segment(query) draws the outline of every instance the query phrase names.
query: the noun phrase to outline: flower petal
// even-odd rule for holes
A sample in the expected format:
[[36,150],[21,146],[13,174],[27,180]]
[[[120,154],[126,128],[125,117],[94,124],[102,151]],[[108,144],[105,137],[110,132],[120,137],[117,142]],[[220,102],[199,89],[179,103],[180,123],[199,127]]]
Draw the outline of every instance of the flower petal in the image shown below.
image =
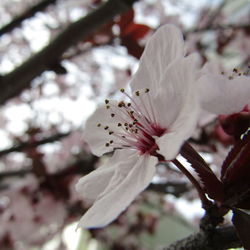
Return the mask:
[[157,119],[157,120],[162,127],[168,128],[173,126],[172,124],[178,119],[183,111],[187,109],[192,115],[192,105],[194,109],[196,106],[198,101],[196,91],[196,83],[198,72],[199,56],[194,53],[187,57],[178,59],[171,63],[165,73],[159,84],[159,87],[155,94],[153,98],[154,107]]
[[145,88],[157,88],[159,82],[165,70],[172,61],[180,57],[184,57],[184,45],[183,36],[180,30],[176,26],[172,25],[165,25],[158,29],[149,41],[146,46],[143,54],[140,60],[138,70],[134,76],[132,80],[131,85],[132,91]]
[[115,171],[117,166],[116,166],[120,156],[119,157],[118,151],[115,151],[115,152],[108,162],[107,164],[98,168],[87,175],[81,178],[77,183],[75,187],[77,192],[82,196],[84,200],[88,200],[93,202],[106,188],[108,185]]
[[250,105],[250,77],[244,76],[237,76],[230,80],[225,76],[217,74],[208,74],[203,75],[199,80],[199,93],[201,100],[203,108],[208,111],[215,114],[229,114],[241,111],[246,105]]
[[120,213],[125,210],[138,194],[146,188],[151,181],[154,175],[155,171],[155,166],[157,159],[148,155],[139,156],[137,151],[129,150],[121,150],[117,153],[116,157],[120,157],[120,160],[116,162],[116,171],[106,189],[97,198],[94,204],[83,216],[80,221],[79,226],[85,228],[93,228],[102,227],[108,224],[117,218]]
[[[97,108],[95,112],[91,115],[89,119],[87,120],[84,133],[84,138],[87,142],[93,154],[100,156],[107,152],[113,151],[113,147],[109,146],[108,148],[106,145],[111,139],[113,139],[109,132],[111,129],[112,131],[116,130],[117,124],[115,120],[110,117],[110,113],[106,108],[105,106],[100,106],[102,107]],[[98,126],[99,122],[101,126],[99,128]],[[106,130],[105,127],[109,127]]]
[[164,135],[156,139],[156,143],[158,144],[159,148],[159,153],[163,155],[164,156],[166,160],[170,160],[174,159],[177,155],[181,147],[185,140],[187,140],[193,133],[197,124],[198,116],[199,118],[200,108],[197,101],[194,101],[190,98],[188,99],[183,109],[178,116],[176,120],[172,125],[170,128],[170,132],[168,132]]
[[[162,91],[158,93],[159,96],[158,101],[154,102],[156,106],[156,110],[167,110],[167,112],[164,116],[159,114],[157,119],[160,121],[160,125],[167,127],[167,133],[156,140],[159,147],[159,153],[163,154],[168,161],[175,158],[183,142],[191,136],[196,126],[200,109],[196,87],[196,80],[198,72],[197,64],[199,59],[195,53],[185,58],[177,60],[172,64],[166,72],[165,81],[167,92]],[[161,103],[160,99],[165,101],[165,103]],[[165,99],[162,95],[165,94]]]

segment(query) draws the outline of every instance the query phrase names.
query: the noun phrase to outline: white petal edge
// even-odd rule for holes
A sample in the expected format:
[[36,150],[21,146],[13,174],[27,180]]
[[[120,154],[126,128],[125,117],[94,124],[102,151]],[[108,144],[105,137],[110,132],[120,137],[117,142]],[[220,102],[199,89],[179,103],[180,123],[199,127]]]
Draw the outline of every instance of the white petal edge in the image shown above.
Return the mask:
[[139,63],[139,67],[132,80],[131,85],[132,91],[145,88],[154,88],[154,85],[159,82],[165,70],[172,61],[176,59],[184,56],[184,43],[183,36],[180,30],[176,26],[172,25],[164,25],[157,30],[146,45],[144,52],[141,58]]
[[155,166],[157,162],[157,159],[148,155],[143,155],[139,156],[137,151],[127,150],[121,150],[119,154],[121,158],[117,165],[117,170],[113,176],[108,186],[104,191],[97,199],[93,205],[84,215],[81,219],[79,223],[79,227],[86,228],[96,228],[103,227],[115,220],[131,203],[139,193],[143,191],[150,183],[155,173]]
[[92,202],[105,190],[109,183],[115,171],[119,164],[120,156],[119,151],[115,151],[113,155],[108,161],[106,164],[100,167],[88,174],[84,176],[77,182],[75,186],[76,190],[83,199],[83,200],[92,201]]

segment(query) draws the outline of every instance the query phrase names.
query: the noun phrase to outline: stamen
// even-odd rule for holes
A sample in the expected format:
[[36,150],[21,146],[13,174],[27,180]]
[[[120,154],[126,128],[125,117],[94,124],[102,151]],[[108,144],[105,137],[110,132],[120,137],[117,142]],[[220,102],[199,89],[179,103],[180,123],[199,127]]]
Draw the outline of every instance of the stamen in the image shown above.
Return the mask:
[[[144,94],[148,94],[150,90],[148,87],[143,90],[139,90],[135,91],[133,97],[126,93],[123,88],[119,91],[129,98],[130,102],[121,101],[116,104],[112,102],[107,99],[105,100],[106,108],[109,109],[109,115],[113,118],[116,123],[118,128],[114,130],[110,130],[109,126],[102,126],[100,123],[96,125],[99,127],[101,126],[106,130],[109,135],[112,136],[112,139],[105,144],[106,148],[112,145],[113,148],[130,148],[138,150],[142,154],[146,153],[151,154],[157,149],[157,145],[153,136],[160,136],[167,130],[162,128],[157,124],[156,118],[151,99],[149,94],[147,102],[144,98]],[[118,141],[114,142],[113,138],[118,138]]]

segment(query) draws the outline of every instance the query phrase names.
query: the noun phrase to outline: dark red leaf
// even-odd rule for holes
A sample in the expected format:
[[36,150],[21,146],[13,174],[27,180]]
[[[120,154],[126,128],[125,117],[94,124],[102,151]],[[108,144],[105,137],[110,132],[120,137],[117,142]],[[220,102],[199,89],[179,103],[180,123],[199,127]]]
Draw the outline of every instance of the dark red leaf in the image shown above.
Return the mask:
[[136,42],[132,40],[129,38],[123,38],[122,41],[122,45],[124,45],[127,49],[129,54],[137,58],[137,59],[141,59],[140,58],[143,52],[144,48],[145,47],[143,47]]
[[128,11],[121,15],[121,16],[118,22],[116,23],[118,24],[120,28],[121,34],[123,33],[123,29],[124,31],[127,27],[128,25],[129,27],[130,23],[133,23],[134,17],[134,11],[133,9],[129,9]]
[[232,221],[236,229],[238,235],[243,245],[246,250],[250,250],[250,236],[249,232],[250,226],[250,215],[249,215],[241,210],[237,209],[233,209],[233,217]]
[[231,116],[227,116],[220,119],[220,124],[221,122],[222,127],[227,134],[235,137],[236,138],[240,138],[240,136],[246,132],[250,125],[250,113],[248,112],[240,112],[240,113],[229,115]]
[[226,184],[226,183],[231,184],[244,179],[248,179],[249,181],[250,174],[250,170],[249,166],[250,162],[250,130],[243,138],[238,141],[229,153],[222,166],[221,174],[221,178],[222,182]]
[[132,23],[126,27],[121,34],[121,37],[126,36],[130,37],[131,40],[136,41],[137,41],[143,38],[151,29],[148,25],[139,24]]
[[250,130],[242,139],[237,141],[235,145],[229,153],[222,166],[221,177],[226,197],[226,201],[227,205],[233,206],[239,208],[243,208],[247,209],[250,208],[250,184],[249,180],[250,176],[250,170],[249,166],[250,162]]

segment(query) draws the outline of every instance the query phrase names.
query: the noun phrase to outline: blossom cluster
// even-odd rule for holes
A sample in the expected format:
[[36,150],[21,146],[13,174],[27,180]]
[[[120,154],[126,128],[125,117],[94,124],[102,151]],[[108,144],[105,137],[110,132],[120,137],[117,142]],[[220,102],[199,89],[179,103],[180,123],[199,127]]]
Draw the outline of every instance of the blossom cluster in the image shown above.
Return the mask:
[[248,76],[235,69],[231,74],[227,74],[211,70],[211,65],[200,66],[199,56],[195,53],[187,55],[185,51],[185,44],[182,34],[178,28],[172,25],[165,25],[158,29],[147,44],[139,63],[139,67],[128,88],[120,90],[124,98],[118,101],[112,100],[106,100],[103,106],[99,107],[87,121],[84,136],[91,150],[95,155],[100,156],[108,152],[114,152],[108,163],[80,179],[76,186],[76,190],[84,199],[88,199],[93,202],[93,206],[84,214],[80,221],[79,226],[83,228],[91,228],[102,227],[113,221],[120,213],[126,209],[139,193],[149,185],[155,173],[155,165],[161,161],[171,161],[175,159],[185,141],[191,137],[194,132],[203,111],[215,114],[230,114],[250,108],[250,85]]

